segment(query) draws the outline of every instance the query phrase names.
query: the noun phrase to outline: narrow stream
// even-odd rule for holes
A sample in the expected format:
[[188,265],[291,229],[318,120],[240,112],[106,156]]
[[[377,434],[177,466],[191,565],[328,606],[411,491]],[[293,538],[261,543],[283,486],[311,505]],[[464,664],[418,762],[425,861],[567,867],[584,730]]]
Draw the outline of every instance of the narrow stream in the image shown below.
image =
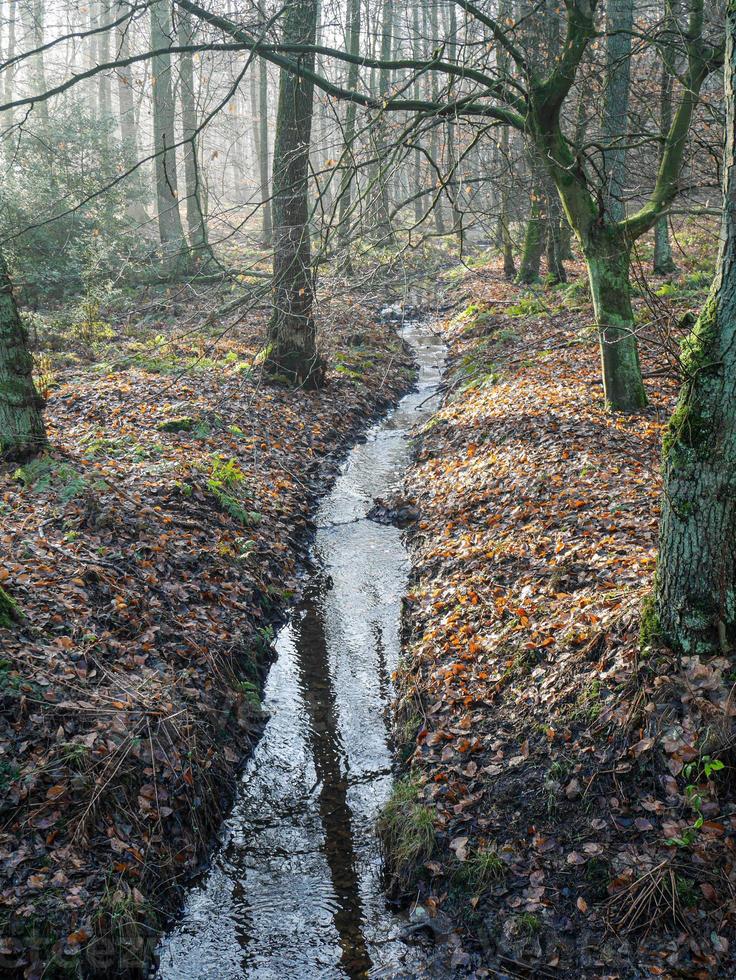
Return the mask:
[[374,821],[391,788],[393,773],[386,713],[391,694],[391,674],[398,660],[401,599],[406,590],[409,565],[400,530],[366,519],[375,497],[385,497],[400,484],[410,456],[409,435],[413,427],[431,413],[443,366],[444,348],[426,323],[406,321],[401,333],[414,348],[420,366],[417,386],[387,419],[374,425],[349,454],[334,487],[318,509],[313,568],[300,601],[274,642],[278,656],[267,678],[264,701],[271,718],[242,777],[241,786],[210,871],[188,897],[183,916],[160,946],[159,980],[275,978],[282,980],[415,976],[412,950],[399,938],[406,921],[388,910],[383,896]]

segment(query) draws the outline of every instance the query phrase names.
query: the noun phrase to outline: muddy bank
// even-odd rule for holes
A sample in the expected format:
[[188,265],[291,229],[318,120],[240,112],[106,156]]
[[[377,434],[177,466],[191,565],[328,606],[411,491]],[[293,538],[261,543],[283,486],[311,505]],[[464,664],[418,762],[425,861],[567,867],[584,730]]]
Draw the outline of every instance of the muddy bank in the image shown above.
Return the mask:
[[0,476],[0,583],[18,606],[18,619],[0,632],[0,813],[1,967],[7,975],[51,977],[69,971],[102,976],[140,974],[170,913],[179,905],[183,885],[200,866],[232,800],[236,777],[266,722],[259,700],[274,627],[299,589],[298,564],[312,535],[315,503],[336,475],[339,457],[367,424],[409,388],[413,375],[411,360],[390,325],[374,325],[368,313],[352,307],[349,320],[333,315],[327,339],[332,370],[324,392],[307,394],[261,385],[257,364],[261,323],[232,328],[223,347],[188,333],[141,345],[140,337],[110,357],[110,363],[77,370],[51,396],[48,409],[53,453],[20,471],[8,470]]
[[410,539],[414,571],[405,614],[407,634],[399,677],[395,728],[406,770],[382,819],[394,894],[418,905],[414,918],[427,920],[424,933],[451,944],[453,967],[460,975],[559,976],[732,976],[736,883],[732,671],[725,659],[680,661],[640,632],[642,605],[650,590],[656,559],[661,425],[671,409],[675,384],[646,343],[642,347],[651,403],[643,417],[614,417],[603,409],[590,310],[576,285],[524,300],[492,270],[485,270],[465,285],[471,304],[446,328],[451,360],[447,403],[425,427],[405,489],[408,504],[419,511]]

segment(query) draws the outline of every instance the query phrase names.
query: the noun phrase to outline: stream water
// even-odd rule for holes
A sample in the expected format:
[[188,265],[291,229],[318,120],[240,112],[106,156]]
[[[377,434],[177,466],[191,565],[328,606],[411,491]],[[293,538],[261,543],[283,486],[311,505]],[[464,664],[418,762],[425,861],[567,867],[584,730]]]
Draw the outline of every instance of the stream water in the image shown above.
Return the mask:
[[277,657],[266,682],[264,704],[271,717],[243,775],[238,795],[210,869],[190,894],[181,918],[159,947],[159,980],[262,978],[286,980],[415,976],[414,951],[399,938],[406,920],[388,910],[383,894],[374,821],[392,786],[393,766],[387,724],[392,672],[398,660],[401,603],[410,567],[399,529],[366,519],[375,497],[386,497],[400,483],[410,457],[409,435],[414,426],[431,413],[443,366],[444,348],[427,323],[406,321],[401,332],[415,350],[420,369],[416,388],[348,454],[333,489],[319,506],[312,567],[301,599],[275,640]]

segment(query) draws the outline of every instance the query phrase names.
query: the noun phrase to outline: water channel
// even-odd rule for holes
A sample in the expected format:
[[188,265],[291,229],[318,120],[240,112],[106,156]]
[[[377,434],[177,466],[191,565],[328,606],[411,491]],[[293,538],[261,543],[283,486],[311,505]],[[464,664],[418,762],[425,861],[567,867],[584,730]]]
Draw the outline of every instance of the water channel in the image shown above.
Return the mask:
[[387,719],[392,673],[398,658],[401,603],[410,567],[399,529],[366,518],[375,498],[388,496],[399,485],[410,459],[410,431],[432,412],[443,366],[444,347],[432,331],[431,321],[404,322],[401,333],[415,351],[419,367],[417,384],[390,416],[372,426],[345,459],[333,488],[319,506],[312,564],[302,598],[275,639],[277,657],[266,682],[264,704],[271,718],[243,774],[237,798],[208,872],[190,893],[182,916],[159,946],[159,980],[235,980],[239,978],[293,980],[376,977],[415,977],[420,971],[412,959],[418,954],[399,937],[407,921],[387,907],[380,879],[380,856],[374,830],[375,817],[389,794],[394,774]]

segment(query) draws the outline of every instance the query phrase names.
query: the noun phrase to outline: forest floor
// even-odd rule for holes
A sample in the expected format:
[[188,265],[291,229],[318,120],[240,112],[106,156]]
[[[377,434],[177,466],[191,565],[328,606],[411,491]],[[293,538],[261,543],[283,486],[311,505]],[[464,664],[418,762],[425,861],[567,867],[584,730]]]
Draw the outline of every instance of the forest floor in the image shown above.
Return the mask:
[[678,315],[701,305],[711,273],[696,256],[671,283],[652,282],[653,293],[637,301],[650,406],[640,417],[615,416],[605,411],[591,313],[584,284],[525,292],[505,283],[495,266],[471,272],[456,286],[460,312],[445,327],[451,357],[444,404],[423,430],[405,492],[420,514],[410,537],[415,570],[405,618],[409,635],[399,674],[396,731],[407,769],[383,817],[382,830],[395,891],[415,901],[414,921],[449,940],[455,967],[465,975],[549,977],[736,977],[733,948],[736,919],[736,740],[733,666],[725,659],[676,658],[669,650],[639,643],[642,608],[651,592],[657,554],[660,436],[677,391],[673,345]]
[[251,315],[225,332],[192,309],[192,292],[184,287],[137,298],[146,315],[107,325],[96,308],[87,310],[73,338],[45,334],[41,349],[54,350],[53,362],[39,358],[39,384],[48,394],[49,453],[25,466],[0,469],[0,585],[16,605],[0,625],[0,974],[36,977],[72,973],[81,962],[87,975],[111,976],[122,966],[135,974],[149,958],[161,925],[180,899],[182,884],[200,867],[233,794],[237,773],[264,723],[259,698],[274,626],[298,588],[298,564],[308,545],[311,508],[336,471],[338,459],[363,426],[407,390],[413,377],[411,360],[390,327],[377,325],[365,307],[324,303],[319,311],[331,373],[322,393],[305,393],[262,384],[257,356],[265,331],[265,316]]

